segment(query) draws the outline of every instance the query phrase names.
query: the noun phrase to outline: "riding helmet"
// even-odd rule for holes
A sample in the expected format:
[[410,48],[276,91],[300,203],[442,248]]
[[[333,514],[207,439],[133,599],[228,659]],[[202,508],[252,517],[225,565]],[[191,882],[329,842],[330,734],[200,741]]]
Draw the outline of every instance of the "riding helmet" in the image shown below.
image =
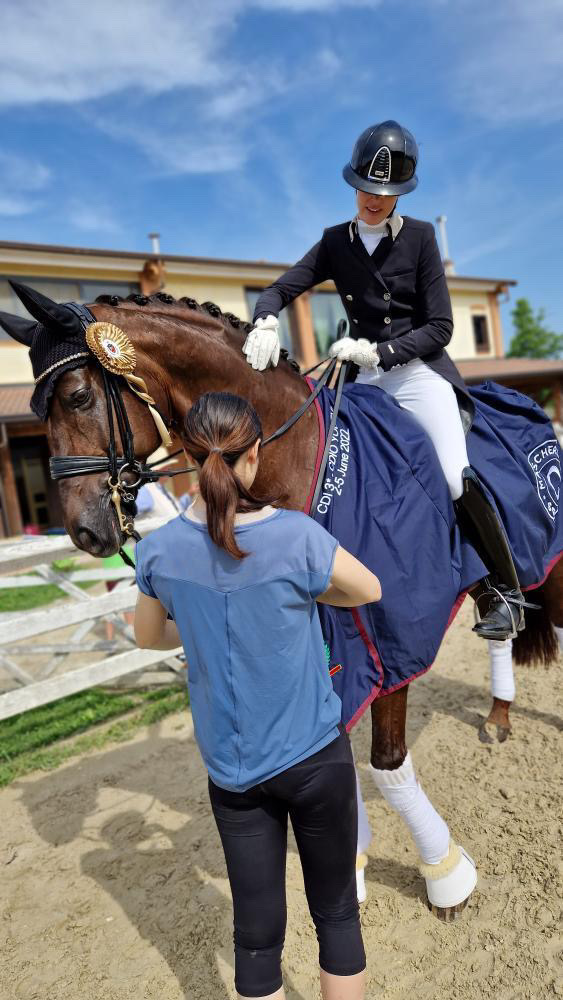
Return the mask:
[[368,128],[361,134],[355,145],[350,162],[343,168],[343,177],[352,187],[371,194],[388,195],[402,195],[414,189],[419,181],[415,174],[418,157],[418,148],[413,135],[396,121],[389,120]]

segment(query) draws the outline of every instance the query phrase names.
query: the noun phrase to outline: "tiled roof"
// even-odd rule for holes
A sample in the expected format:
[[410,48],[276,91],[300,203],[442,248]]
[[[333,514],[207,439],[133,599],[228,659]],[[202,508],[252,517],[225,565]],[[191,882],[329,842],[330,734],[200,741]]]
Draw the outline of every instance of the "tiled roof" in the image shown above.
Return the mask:
[[29,405],[34,386],[32,385],[4,385],[0,387],[0,422],[9,422],[25,420],[35,420],[37,419],[31,410]]
[[507,379],[514,381],[527,381],[534,378],[543,377],[547,380],[551,376],[563,377],[563,360],[518,358],[481,358],[483,359],[460,360],[455,362],[463,377],[468,382],[479,382],[485,379],[490,379],[500,381]]

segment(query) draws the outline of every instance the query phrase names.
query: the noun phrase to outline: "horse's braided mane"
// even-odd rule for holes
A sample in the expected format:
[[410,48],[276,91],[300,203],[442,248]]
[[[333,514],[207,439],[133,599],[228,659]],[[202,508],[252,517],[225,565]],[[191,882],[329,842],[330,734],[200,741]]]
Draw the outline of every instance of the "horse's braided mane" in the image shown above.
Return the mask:
[[[148,296],[137,293],[132,293],[125,298],[115,294],[103,294],[98,296],[94,302],[116,307],[125,302],[132,302],[142,307],[160,303],[172,305],[182,304],[188,309],[208,312],[211,316],[229,324],[235,329],[239,329],[248,334],[253,328],[253,324],[244,321],[230,312],[223,313],[218,305],[210,301],[199,304],[195,299],[188,297],[182,297],[177,300],[170,294],[163,292],[159,292]],[[279,355],[286,360],[295,371],[300,372],[299,364],[291,357],[286,349],[282,348]]]

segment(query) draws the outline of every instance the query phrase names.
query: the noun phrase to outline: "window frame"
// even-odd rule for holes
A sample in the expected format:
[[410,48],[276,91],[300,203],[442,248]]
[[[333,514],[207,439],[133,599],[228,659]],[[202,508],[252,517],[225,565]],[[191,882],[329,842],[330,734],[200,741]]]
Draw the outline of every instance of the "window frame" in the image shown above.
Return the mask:
[[316,352],[319,358],[326,356],[331,345],[335,342],[337,330],[334,330],[334,338],[327,344],[326,348],[322,348],[317,337],[317,333],[315,328],[314,301],[317,297],[325,296],[330,296],[339,301],[341,307],[342,315],[340,318],[346,319],[349,328],[349,320],[343,303],[340,295],[336,289],[321,289],[313,288],[310,293],[310,300],[311,322]]
[[[112,294],[113,289],[119,287],[122,293],[125,287],[129,287],[129,294],[140,291],[140,286],[138,282],[119,281],[98,281],[94,279],[89,279],[66,277],[59,277],[55,275],[25,275],[6,273],[0,273],[0,282],[6,282],[10,291],[12,304],[7,311],[19,316],[26,318],[30,315],[9,285],[11,279],[34,288],[36,283],[49,283],[76,288],[77,286],[79,292],[78,299],[79,303],[93,303],[93,297],[84,295],[84,286],[100,284],[103,288],[97,294]],[[0,328],[0,343],[14,344],[14,340],[4,330]],[[37,290],[45,294],[39,287]]]
[[[281,346],[289,351],[290,356],[294,356],[297,352],[296,318],[293,306],[293,301],[280,311],[280,317],[284,314],[287,321],[287,334],[288,344],[284,343],[281,337],[282,342]],[[249,298],[249,294],[256,294],[259,296],[268,286],[260,286],[244,285],[243,290],[250,323],[252,320],[254,309]]]
[[[491,343],[489,319],[487,313],[481,310],[476,310],[471,312],[473,341],[474,343],[476,354],[486,354],[491,352]],[[481,345],[478,341],[476,327],[476,321],[480,321],[483,321],[485,338],[485,342]]]

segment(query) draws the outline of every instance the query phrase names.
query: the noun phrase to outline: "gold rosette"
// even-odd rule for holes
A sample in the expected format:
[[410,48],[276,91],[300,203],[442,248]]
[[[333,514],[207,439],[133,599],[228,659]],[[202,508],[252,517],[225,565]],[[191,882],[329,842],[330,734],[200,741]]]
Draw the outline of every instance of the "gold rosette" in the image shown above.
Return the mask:
[[167,448],[171,446],[171,439],[167,428],[143,379],[134,373],[136,365],[136,352],[131,342],[125,332],[115,325],[107,322],[93,322],[86,328],[86,339],[88,347],[103,367],[115,375],[124,376],[130,388],[148,407],[160,435],[163,445]]
[[126,376],[135,370],[136,362],[136,354],[133,346],[125,332],[115,325],[107,322],[95,322],[88,326],[86,332],[86,339],[88,346],[102,366],[114,374]]

